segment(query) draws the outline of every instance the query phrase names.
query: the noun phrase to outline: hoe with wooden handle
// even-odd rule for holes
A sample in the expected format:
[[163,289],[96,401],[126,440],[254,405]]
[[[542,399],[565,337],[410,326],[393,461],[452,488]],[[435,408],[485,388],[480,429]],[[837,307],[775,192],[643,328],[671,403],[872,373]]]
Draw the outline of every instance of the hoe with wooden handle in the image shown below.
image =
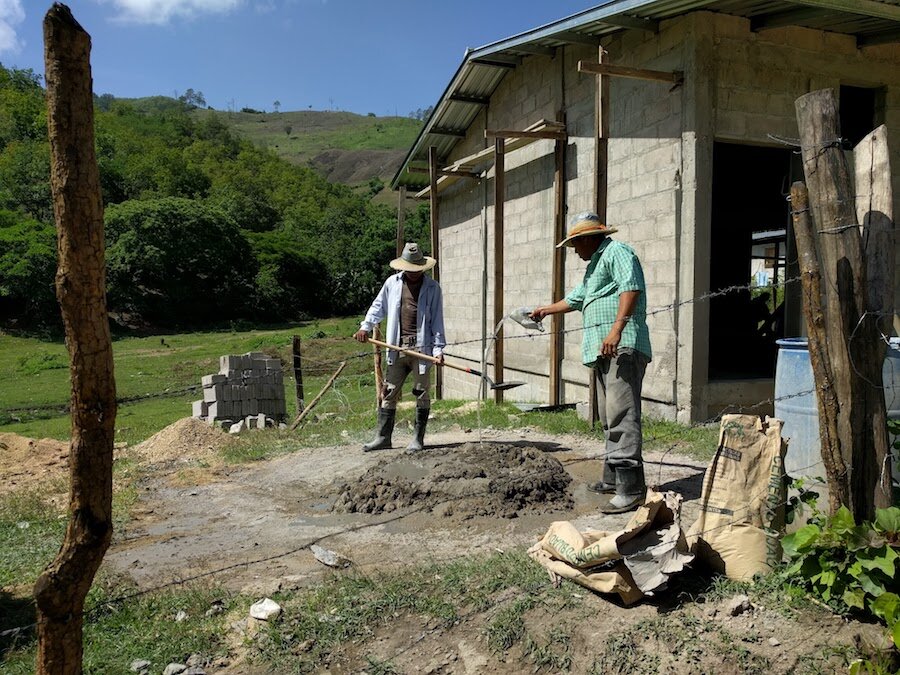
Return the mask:
[[489,385],[492,390],[505,390],[524,385],[526,382],[507,382],[495,383],[486,375],[477,370],[463,366],[444,361],[443,362],[438,358],[412,350],[393,345],[369,337],[368,342],[378,346],[405,353],[420,359],[467,373],[474,375],[481,378]]

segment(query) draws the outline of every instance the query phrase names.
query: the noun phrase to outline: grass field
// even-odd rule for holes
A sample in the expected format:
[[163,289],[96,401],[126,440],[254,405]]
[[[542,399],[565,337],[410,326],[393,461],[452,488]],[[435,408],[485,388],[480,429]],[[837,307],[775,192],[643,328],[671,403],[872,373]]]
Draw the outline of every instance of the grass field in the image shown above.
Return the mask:
[[[359,344],[350,337],[358,325],[355,318],[317,320],[300,325],[258,330],[202,332],[148,337],[126,337],[113,342],[117,397],[123,401],[118,408],[116,427],[116,440],[130,445],[142,441],[173,422],[191,414],[191,401],[200,398],[200,377],[218,371],[220,355],[262,351],[283,359],[289,420],[296,415],[291,348],[292,335],[301,336],[305,402],[309,403],[344,359],[348,363],[332,390],[321,399],[309,421],[299,432],[279,432],[243,442],[229,459],[240,461],[259,459],[307,445],[337,444],[358,441],[368,434],[374,420],[375,382],[371,348]],[[64,344],[0,334],[0,431],[17,433],[29,437],[67,439],[71,430],[65,409],[69,396],[68,359]],[[555,413],[523,413],[511,405],[487,403],[481,409],[456,416],[450,421],[436,420],[429,430],[439,430],[445,425],[503,428],[530,426],[551,433],[595,433],[571,410]],[[678,450],[704,459],[715,449],[716,429],[692,428],[670,422],[646,420],[645,441],[649,450],[670,448],[674,442]],[[460,406],[463,401],[433,401],[435,412]]]

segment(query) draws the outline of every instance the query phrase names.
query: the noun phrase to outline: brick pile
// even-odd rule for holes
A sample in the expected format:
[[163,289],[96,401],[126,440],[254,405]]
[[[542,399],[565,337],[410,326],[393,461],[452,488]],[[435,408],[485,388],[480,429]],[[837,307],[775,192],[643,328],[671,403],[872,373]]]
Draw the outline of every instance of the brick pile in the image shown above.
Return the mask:
[[202,376],[203,398],[193,402],[193,416],[207,421],[211,424],[240,420],[251,416],[255,418],[267,417],[276,422],[283,421],[286,416],[286,408],[282,364],[280,358],[273,358],[261,352],[250,352],[245,354],[220,356],[220,373]]

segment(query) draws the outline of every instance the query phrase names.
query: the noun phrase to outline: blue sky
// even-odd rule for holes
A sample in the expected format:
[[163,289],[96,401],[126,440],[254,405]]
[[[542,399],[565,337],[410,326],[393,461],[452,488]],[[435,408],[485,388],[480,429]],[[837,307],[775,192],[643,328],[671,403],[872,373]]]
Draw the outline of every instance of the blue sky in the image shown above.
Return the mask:
[[[92,37],[92,69],[95,93],[127,97],[182,94],[188,88],[201,91],[210,105],[218,109],[250,107],[270,111],[278,100],[282,111],[303,109],[336,110],[399,116],[434,104],[460,63],[466,47],[477,47],[568,16],[600,3],[595,0],[69,0],[71,12]],[[0,0],[0,64],[43,72],[42,19],[52,0]]]

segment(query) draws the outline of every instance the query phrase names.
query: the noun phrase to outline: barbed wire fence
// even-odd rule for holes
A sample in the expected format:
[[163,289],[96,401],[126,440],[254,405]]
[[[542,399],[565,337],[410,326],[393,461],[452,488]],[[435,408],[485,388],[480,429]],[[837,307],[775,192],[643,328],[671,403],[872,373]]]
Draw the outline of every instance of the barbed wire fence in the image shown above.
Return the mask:
[[[85,620],[89,620],[114,607],[143,596],[269,562],[298,554],[330,538],[392,523],[408,518],[426,509],[426,505],[419,505],[376,521],[348,526],[307,540],[282,552],[234,563],[187,576],[178,576],[150,587],[103,600],[83,610],[82,615]],[[718,421],[723,414],[756,411],[766,406],[815,393],[815,388],[811,388],[780,397],[770,397],[751,404],[728,406],[715,415],[689,425],[679,425],[667,431],[643,436],[647,445],[680,438],[688,430],[706,427]],[[799,276],[765,286],[750,285],[729,287],[694,298],[657,307],[647,311],[647,317],[670,311],[690,303],[700,302],[730,293],[782,286],[799,281]],[[316,360],[304,355],[304,363],[326,372],[341,361],[372,359],[372,350],[364,350],[332,360]],[[201,384],[182,388],[121,398],[118,403],[127,404],[157,398],[181,395],[202,389]],[[667,456],[679,447],[677,441],[662,451],[658,459],[648,459],[645,463],[658,468],[655,484],[658,488]],[[0,639],[16,639],[34,630],[38,624],[34,622],[0,631]],[[17,411],[37,410],[44,411],[60,411],[68,405],[47,405],[0,409],[0,418]],[[358,373],[339,377],[335,384],[347,387],[362,386],[360,380],[369,377],[370,373]],[[567,460],[561,463],[566,467],[577,463],[603,461],[607,455],[602,452],[584,457]],[[739,508],[733,519],[698,533],[699,536],[742,522],[744,515]],[[484,489],[449,497],[446,501],[452,502],[490,494],[491,490],[490,486]],[[530,339],[552,336],[553,332],[504,336],[503,340]],[[546,473],[546,469],[508,479],[511,481],[531,480]],[[794,471],[805,471],[823,466],[824,462],[820,460]],[[584,325],[558,332],[567,334],[582,331],[590,327]],[[452,343],[447,346],[458,346],[482,341],[478,339]],[[749,502],[765,497],[768,493],[768,487]],[[792,501],[788,499],[772,507],[777,508],[788,506]],[[349,406],[349,398],[343,396],[344,405]],[[285,374],[292,374],[291,368],[284,368]]]

